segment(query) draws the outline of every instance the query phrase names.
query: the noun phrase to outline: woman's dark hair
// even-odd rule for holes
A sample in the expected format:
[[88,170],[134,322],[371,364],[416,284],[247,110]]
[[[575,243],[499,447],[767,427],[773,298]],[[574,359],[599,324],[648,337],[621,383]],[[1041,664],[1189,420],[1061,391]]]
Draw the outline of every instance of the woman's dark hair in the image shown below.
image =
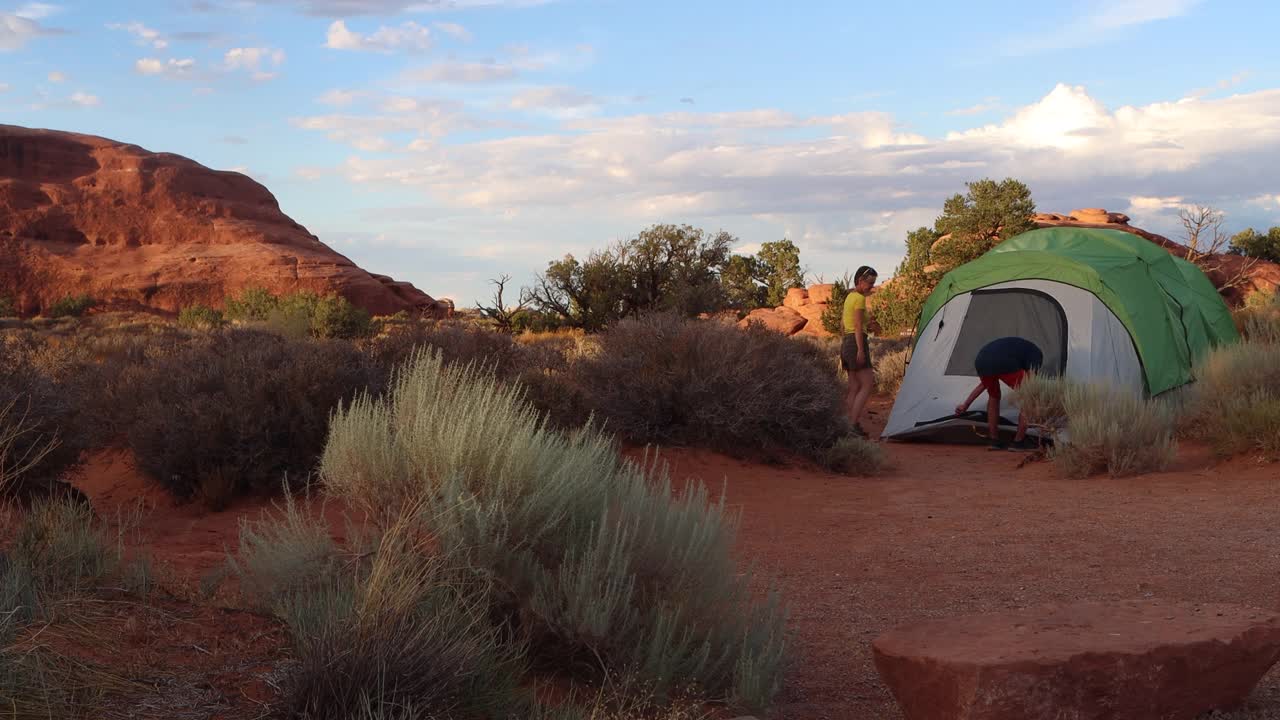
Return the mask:
[[854,279],[855,283],[860,282],[864,277],[871,276],[879,277],[875,269],[869,266],[862,266],[855,272]]

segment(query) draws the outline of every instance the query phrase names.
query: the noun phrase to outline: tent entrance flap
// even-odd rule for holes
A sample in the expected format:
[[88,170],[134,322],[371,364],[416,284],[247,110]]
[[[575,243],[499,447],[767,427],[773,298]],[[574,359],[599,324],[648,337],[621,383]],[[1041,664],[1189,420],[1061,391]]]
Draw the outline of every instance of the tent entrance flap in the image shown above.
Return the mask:
[[1066,315],[1061,305],[1051,295],[1037,290],[1022,288],[1006,288],[974,291],[945,371],[947,376],[976,376],[974,361],[980,349],[990,341],[1004,337],[1015,336],[1024,338],[1036,344],[1045,356],[1041,372],[1056,377],[1064,372],[1067,364],[1068,330]]

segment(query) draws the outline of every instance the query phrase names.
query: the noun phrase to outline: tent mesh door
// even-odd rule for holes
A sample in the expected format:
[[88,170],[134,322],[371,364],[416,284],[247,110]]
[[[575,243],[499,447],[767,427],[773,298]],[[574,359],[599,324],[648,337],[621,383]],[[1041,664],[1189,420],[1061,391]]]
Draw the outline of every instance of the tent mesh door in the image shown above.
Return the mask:
[[1061,305],[1049,295],[1038,290],[1011,289],[981,290],[973,292],[959,335],[948,362],[946,376],[977,376],[974,361],[979,350],[990,341],[1003,337],[1015,336],[1024,338],[1036,344],[1045,356],[1041,372],[1047,375],[1058,375],[1065,371],[1067,356],[1067,321]]

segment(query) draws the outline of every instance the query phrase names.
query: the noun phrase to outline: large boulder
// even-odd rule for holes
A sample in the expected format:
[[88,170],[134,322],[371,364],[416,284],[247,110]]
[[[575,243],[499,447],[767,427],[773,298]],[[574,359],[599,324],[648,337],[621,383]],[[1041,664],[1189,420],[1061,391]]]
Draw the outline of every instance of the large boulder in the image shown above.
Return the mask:
[[450,309],[409,284],[369,273],[329,247],[282,212],[274,196],[262,185],[239,173],[212,170],[186,158],[94,136],[0,125],[0,284],[25,313],[40,311],[66,295],[89,294],[104,305],[171,312],[196,303],[219,306],[226,296],[257,285],[278,293],[302,289],[337,293],[377,315],[406,311],[442,316]]
[[740,327],[746,328],[749,324],[758,323],[769,329],[791,337],[805,327],[807,320],[794,309],[785,307],[756,309],[739,323]]
[[788,290],[783,302],[784,307],[796,309],[808,304],[810,301],[807,291],[803,288],[792,288]]
[[1280,616],[1273,612],[1238,606],[1147,601],[1081,603],[929,621],[893,630],[873,641],[875,664],[909,720],[1047,720],[1063,718],[1099,720],[1190,720],[1209,710],[1237,707],[1280,656]]
[[812,285],[808,287],[808,299],[811,304],[823,304],[830,303],[834,292],[834,284],[825,283]]
[[812,303],[796,309],[796,311],[807,321],[800,332],[819,337],[828,337],[832,334],[827,331],[823,324],[822,317],[829,306],[826,302],[818,304]]

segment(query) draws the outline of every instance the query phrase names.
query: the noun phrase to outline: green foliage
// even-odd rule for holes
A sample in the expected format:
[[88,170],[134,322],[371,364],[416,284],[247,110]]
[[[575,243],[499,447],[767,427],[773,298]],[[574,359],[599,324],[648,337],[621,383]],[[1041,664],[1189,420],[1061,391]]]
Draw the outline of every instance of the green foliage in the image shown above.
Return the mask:
[[689,444],[740,453],[747,447],[757,452],[798,452],[812,456],[833,444],[845,429],[831,419],[841,416],[838,377],[814,348],[758,327],[744,331],[734,326],[665,315],[621,322],[598,337],[599,351],[575,365],[572,380],[586,407],[609,428],[634,444]]
[[526,308],[514,313],[511,319],[512,331],[516,333],[546,333],[553,332],[564,326],[564,319],[557,315]]
[[96,305],[98,301],[87,295],[65,296],[54,303],[49,310],[49,315],[54,318],[69,317],[80,317],[89,309]]
[[1175,414],[1169,402],[1145,398],[1135,393],[1102,385],[1077,383],[1061,378],[1037,377],[1023,383],[1013,396],[1021,411],[1027,413],[1030,425],[1041,429],[1042,433],[1055,440],[1049,456],[1064,476],[1082,478],[1105,472],[1114,477],[1132,476],[1165,469],[1176,456],[1177,446],[1174,438]]
[[477,583],[462,588],[483,588],[484,617],[518,619],[518,637],[534,662],[544,662],[578,676],[603,670],[622,676],[633,674],[659,696],[669,694],[677,683],[694,682],[711,697],[724,697],[745,708],[763,707],[777,689],[782,657],[782,616],[775,602],[755,602],[749,578],[735,568],[732,555],[737,520],[698,483],[675,495],[663,468],[623,461],[615,444],[592,428],[565,434],[548,429],[536,411],[521,402],[520,390],[470,368],[444,366],[438,354],[416,356],[400,373],[386,397],[363,396],[334,415],[320,470],[329,491],[391,525],[397,517],[415,516],[442,555]]
[[914,330],[924,304],[933,286],[931,280],[907,276],[895,278],[877,289],[871,299],[870,310],[882,335],[889,336]]
[[222,312],[207,306],[198,304],[183,308],[179,313],[177,321],[180,326],[193,329],[206,330],[221,327],[225,321]]
[[1256,453],[1271,459],[1280,459],[1280,364],[1275,360],[1280,353],[1280,334],[1272,336],[1257,333],[1246,342],[1217,348],[1208,355],[1197,370],[1198,381],[1194,388],[1193,398],[1183,423],[1184,431],[1208,440],[1221,455]]
[[342,400],[377,381],[377,373],[351,344],[332,341],[292,340],[256,330],[230,330],[197,338],[172,352],[124,370],[118,412],[129,444],[141,467],[181,498],[199,497],[216,508],[245,490],[276,490],[286,475],[299,480],[311,470],[323,446],[329,412]]
[[1259,259],[1271,262],[1280,263],[1280,226],[1272,227],[1264,234],[1260,233],[1251,227],[1232,236],[1230,243],[1230,253]]
[[713,234],[689,226],[655,225],[605,251],[592,251],[584,262],[570,255],[549,264],[547,270],[536,279],[534,287],[525,291],[525,299],[536,309],[559,316],[569,325],[595,331],[621,319],[652,311],[668,311],[687,316],[718,310],[724,306],[724,296],[719,277],[730,258],[730,249],[737,240],[725,232]]
[[726,306],[739,311],[749,311],[765,306],[768,298],[768,288],[758,280],[765,275],[756,256],[735,255],[730,257],[721,273],[721,283],[724,290]]
[[264,288],[256,287],[242,289],[239,295],[227,298],[224,307],[224,312],[227,320],[253,322],[264,322],[279,305],[279,299]]
[[854,435],[848,435],[838,440],[833,446],[825,450],[821,458],[823,466],[834,472],[855,476],[872,476],[881,473],[887,464],[882,447],[871,440]]
[[337,295],[329,295],[319,298],[313,308],[310,326],[312,336],[320,339],[359,338],[369,335],[372,327],[370,316],[364,309],[355,306],[345,298]]
[[821,318],[824,329],[831,334],[838,336],[844,334],[843,321],[843,305],[853,285],[852,276],[846,272],[841,278],[837,278],[833,283],[832,295],[827,307]]
[[[942,215],[936,219],[934,229],[939,235],[950,234],[955,238],[967,239],[989,249],[997,238],[1009,238],[1035,228],[1031,219],[1036,210],[1029,187],[1011,177],[999,182],[988,179],[965,183],[968,190],[965,195],[956,194],[945,201]],[[935,256],[932,262],[939,262]]]
[[757,257],[757,262],[763,283],[766,289],[766,302],[768,306],[781,306],[789,289],[804,287],[804,274],[800,262],[799,250],[790,240],[784,239],[780,241],[763,243]]

